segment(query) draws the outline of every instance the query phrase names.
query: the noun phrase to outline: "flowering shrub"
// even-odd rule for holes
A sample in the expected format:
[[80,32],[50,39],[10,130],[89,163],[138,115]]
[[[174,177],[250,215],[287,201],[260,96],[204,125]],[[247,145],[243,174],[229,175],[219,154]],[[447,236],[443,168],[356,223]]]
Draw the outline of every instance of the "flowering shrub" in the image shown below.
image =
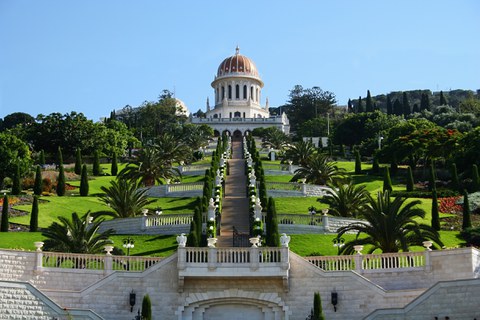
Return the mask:
[[[472,212],[472,213],[477,211],[478,209],[480,212],[480,192],[476,192],[468,195],[470,209]],[[463,197],[459,197],[456,202],[458,205],[462,206],[463,204]]]
[[[18,203],[19,201],[20,203],[20,198],[13,196],[9,196],[8,198],[8,202],[9,206],[12,206]],[[0,198],[0,206],[3,206],[3,198],[4,197]]]
[[449,213],[453,214],[454,213],[458,213],[462,211],[462,205],[459,205],[457,201],[462,197],[447,197],[445,198],[440,198],[439,211],[443,213]]

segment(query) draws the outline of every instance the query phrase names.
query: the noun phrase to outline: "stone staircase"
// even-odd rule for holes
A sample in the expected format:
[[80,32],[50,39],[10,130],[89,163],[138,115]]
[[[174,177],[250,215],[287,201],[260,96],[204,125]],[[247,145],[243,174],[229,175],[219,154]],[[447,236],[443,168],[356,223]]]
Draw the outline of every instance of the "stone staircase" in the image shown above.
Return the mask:
[[223,200],[221,228],[217,243],[217,247],[233,247],[233,227],[235,227],[237,231],[243,234],[249,234],[249,219],[248,200],[246,196],[246,186],[245,165],[242,148],[242,141],[234,140],[232,142],[232,159],[228,160],[230,174],[226,177],[225,188],[225,195]]

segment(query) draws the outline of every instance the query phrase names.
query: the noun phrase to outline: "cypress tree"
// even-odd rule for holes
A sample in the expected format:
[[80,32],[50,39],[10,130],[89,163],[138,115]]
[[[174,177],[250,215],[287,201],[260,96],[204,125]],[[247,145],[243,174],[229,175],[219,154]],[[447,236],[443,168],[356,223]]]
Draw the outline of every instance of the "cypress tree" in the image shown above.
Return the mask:
[[472,226],[471,219],[471,215],[469,203],[468,194],[466,190],[464,190],[463,193],[464,198],[463,209],[463,213],[462,230],[473,227]]
[[435,168],[433,162],[430,164],[429,179],[429,187],[428,185],[429,191],[437,190],[436,189],[436,179]]
[[268,200],[267,209],[266,224],[267,222],[266,229],[266,242],[267,246],[274,247],[278,247],[279,245],[278,223],[276,215],[276,210],[275,203],[274,199],[271,196]]
[[385,167],[384,176],[383,187],[383,191],[389,191],[391,192],[393,190],[392,183],[390,175],[390,172],[388,167]]
[[34,195],[41,195],[42,191],[42,180],[41,167],[38,165],[37,164],[36,170],[34,186],[33,191]]
[[31,214],[30,221],[30,232],[36,232],[38,229],[38,216],[39,212],[38,205],[38,196],[34,196],[33,199]]
[[89,183],[88,178],[87,167],[85,163],[82,167],[81,176],[80,191],[80,195],[83,196],[88,196],[89,190]]
[[58,166],[63,166],[63,156],[61,147],[59,145],[57,153],[57,158]]
[[392,160],[390,168],[391,172],[391,175],[394,176],[397,174],[398,170],[398,165],[395,154],[394,153]]
[[44,164],[45,166],[45,154],[43,148],[40,152],[39,159],[39,165],[43,166]]
[[341,144],[340,147],[340,156],[344,158],[346,157],[345,148],[343,144]]
[[473,192],[480,191],[480,178],[478,168],[476,164],[475,163],[472,167],[472,186]]
[[12,189],[11,194],[14,195],[18,195],[21,193],[20,174],[20,167],[18,163],[17,163],[15,167],[15,173],[14,173]]
[[387,113],[388,115],[392,115],[393,113],[393,108],[391,100],[389,95],[387,95],[387,100],[386,105]]
[[412,169],[409,165],[408,167],[407,176],[406,191],[409,192],[413,191],[414,187],[414,182]]
[[431,223],[431,227],[439,232],[440,228],[439,212],[438,205],[437,192],[435,188],[432,192],[432,198]]
[[364,111],[362,100],[361,96],[359,96],[357,108],[357,113],[363,113]]
[[118,172],[118,168],[117,157],[115,150],[112,155],[111,171],[111,175],[114,176],[116,176]]
[[448,103],[446,97],[444,95],[443,91],[440,91],[440,100],[439,105],[447,105]]
[[425,110],[429,110],[430,108],[430,104],[429,97],[427,93],[422,93],[421,99],[420,108],[421,111]]
[[348,102],[347,107],[348,105],[347,111],[348,113],[352,113],[354,112],[353,105],[350,98],[349,100],[348,98]]
[[100,165],[99,156],[99,152],[96,150],[94,153],[93,171],[93,175],[95,176],[99,176],[100,174]]
[[9,230],[9,207],[8,196],[5,194],[3,198],[2,213],[0,229],[0,232],[8,232]]
[[393,107],[393,114],[399,116],[403,114],[403,110],[402,105],[398,99],[397,98],[394,102]]
[[196,224],[196,230],[195,230],[197,237],[199,245],[202,238],[202,213],[200,207],[197,206],[194,211],[193,221],[194,220]]
[[360,153],[357,149],[355,152],[355,174],[360,174],[362,173],[361,160]]
[[142,308],[141,315],[143,320],[152,320],[151,299],[147,293],[143,298],[142,303]]
[[193,220],[191,221],[190,230],[187,239],[187,246],[192,247],[199,247],[199,244],[197,232],[197,225],[195,220]]
[[374,107],[372,98],[369,90],[367,90],[366,105],[366,112],[372,112],[374,111]]
[[373,161],[372,169],[372,173],[378,174],[380,171],[379,163],[378,158],[375,154]]
[[402,98],[403,114],[405,117],[409,115],[411,112],[410,103],[409,105],[408,97],[406,92],[403,92]]
[[412,111],[412,113],[419,113],[420,111],[418,104],[415,103],[413,106]]
[[323,309],[322,307],[320,293],[315,291],[314,296],[313,317],[311,318],[314,320],[324,320],[325,318],[323,314]]
[[62,164],[59,168],[59,174],[57,180],[56,192],[58,196],[63,196],[65,195],[66,185],[64,170],[64,168]]
[[81,152],[80,148],[77,148],[76,151],[76,155],[74,171],[77,175],[80,175],[82,170],[82,163]]
[[450,170],[451,170],[451,177],[452,189],[456,190],[460,190],[460,185],[458,176],[457,167],[455,163],[452,163]]

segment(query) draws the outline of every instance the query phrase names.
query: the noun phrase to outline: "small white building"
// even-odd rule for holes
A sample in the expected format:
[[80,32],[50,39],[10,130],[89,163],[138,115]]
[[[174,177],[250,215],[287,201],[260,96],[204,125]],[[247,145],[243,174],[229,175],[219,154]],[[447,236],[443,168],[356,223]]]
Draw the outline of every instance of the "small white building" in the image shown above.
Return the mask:
[[264,85],[260,77],[256,66],[251,59],[239,53],[239,49],[237,46],[235,55],[227,58],[222,61],[219,66],[215,78],[211,84],[214,90],[215,104],[212,109],[207,98],[207,107],[206,118],[192,118],[192,123],[197,124],[206,124],[212,127],[217,135],[227,132],[227,134],[235,136],[242,136],[256,128],[263,127],[277,127],[288,135],[290,127],[288,117],[284,114],[277,116],[270,116],[268,100],[267,98],[265,105],[261,106],[261,91]]

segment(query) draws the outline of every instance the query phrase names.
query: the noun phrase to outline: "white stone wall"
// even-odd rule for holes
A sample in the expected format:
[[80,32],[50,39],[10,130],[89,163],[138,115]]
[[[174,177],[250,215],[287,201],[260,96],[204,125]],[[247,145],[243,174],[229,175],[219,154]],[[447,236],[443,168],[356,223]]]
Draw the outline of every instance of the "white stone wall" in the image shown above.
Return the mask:
[[[91,309],[106,319],[131,320],[140,306],[143,296],[148,293],[152,301],[154,319],[189,319],[189,315],[195,314],[194,310],[205,310],[205,314],[214,314],[222,308],[241,310],[242,305],[262,305],[268,315],[279,319],[304,320],[312,307],[314,292],[320,292],[326,319],[362,319],[377,309],[402,309],[439,281],[448,281],[474,278],[479,266],[479,254],[476,249],[465,249],[440,251],[431,253],[432,270],[403,272],[377,272],[360,275],[352,271],[325,272],[295,254],[290,252],[289,291],[285,292],[284,279],[278,278],[267,279],[235,276],[235,266],[232,266],[232,276],[227,278],[184,278],[183,292],[179,292],[179,284],[176,254],[163,260],[144,272],[117,272],[107,275],[103,271],[53,268],[35,272],[35,252],[0,251],[0,280],[28,281],[62,307],[86,309]],[[455,299],[463,299],[467,301],[463,306],[463,310],[477,309],[479,295],[476,287],[462,291],[462,286],[454,284],[430,298],[421,300],[410,312],[424,319],[433,315],[424,310],[442,310],[442,301],[451,291]],[[133,289],[137,297],[134,313],[130,313],[128,298]],[[330,296],[333,291],[338,292],[338,303],[336,313],[330,302]],[[220,302],[226,307],[218,307]],[[198,312],[194,319],[201,316]],[[399,319],[411,319],[407,316]]]

